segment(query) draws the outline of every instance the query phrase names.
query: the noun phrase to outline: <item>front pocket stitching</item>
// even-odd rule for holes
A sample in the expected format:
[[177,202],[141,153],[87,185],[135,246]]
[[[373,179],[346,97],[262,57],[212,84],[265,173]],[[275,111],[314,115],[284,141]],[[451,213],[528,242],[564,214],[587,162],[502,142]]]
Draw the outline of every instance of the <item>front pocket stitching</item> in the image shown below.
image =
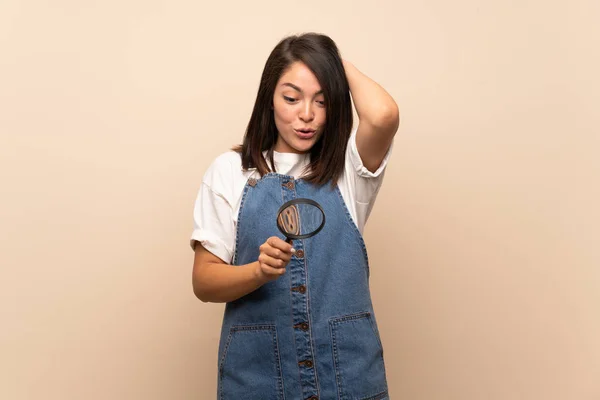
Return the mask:
[[360,312],[339,317],[330,318],[330,322],[337,324],[351,320],[354,320],[362,318],[366,318],[369,320],[370,326],[379,345],[381,351],[383,352],[383,348],[378,332],[375,328],[373,320],[371,317],[371,312],[366,311],[364,312]]
[[377,394],[365,397],[359,400],[381,400],[386,396],[388,396],[388,390],[386,390]]
[[370,316],[372,314],[368,311],[362,311],[364,312],[353,313],[355,314],[350,314],[338,317],[334,317],[330,318],[330,322],[336,324],[340,322],[344,322],[350,320],[358,319]]
[[275,326],[272,327],[273,335],[273,343],[275,352],[276,360],[276,368],[278,376],[277,377],[279,393],[280,400],[285,400],[283,377],[281,366],[280,355],[278,345],[278,340],[277,331]]
[[255,325],[235,325],[230,327],[229,333],[219,365],[219,376],[218,391],[220,400],[223,400],[223,392],[222,388],[224,364],[226,357],[228,351],[233,337],[233,333],[240,331],[264,330],[272,332],[275,346],[276,366],[278,373],[277,380],[279,384],[279,392],[281,400],[285,400],[285,396],[284,394],[280,360],[277,342],[277,334],[275,325],[269,324],[259,324]]
[[223,353],[223,354],[219,363],[219,396],[220,400],[223,400],[223,388],[222,386],[223,382],[224,364],[229,347],[232,339],[233,333],[233,328],[230,328],[225,346]]
[[272,330],[276,327],[275,326],[271,324],[258,324],[254,325],[235,325],[230,328],[230,332],[236,331],[255,330]]
[[340,378],[339,369],[340,371],[339,364],[337,345],[335,331],[333,328],[335,323],[334,321],[330,320],[330,332],[332,339],[332,349],[334,361],[334,366],[336,377],[336,381],[338,389],[338,400],[341,400],[342,396],[342,386]]
[[[329,318],[330,332],[332,339],[332,350],[334,359],[337,387],[338,385],[338,400],[346,400],[342,398],[342,391],[343,393],[339,369],[339,360],[337,348],[336,334],[333,328],[340,323],[365,318],[367,319],[372,332],[379,346],[380,351],[383,353],[382,345],[377,333],[373,325],[373,322],[371,316],[371,312],[366,311],[336,317]],[[382,398],[378,396],[385,396],[388,392],[386,382],[386,390],[377,394],[368,396],[360,399],[361,400],[378,400]],[[384,362],[382,355],[381,358],[382,362]]]

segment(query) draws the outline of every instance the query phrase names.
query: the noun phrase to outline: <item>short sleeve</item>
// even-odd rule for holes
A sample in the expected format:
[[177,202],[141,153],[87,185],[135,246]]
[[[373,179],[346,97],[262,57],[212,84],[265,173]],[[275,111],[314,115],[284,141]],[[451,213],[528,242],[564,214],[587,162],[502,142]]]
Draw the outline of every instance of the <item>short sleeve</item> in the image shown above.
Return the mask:
[[195,202],[193,216],[194,227],[189,245],[194,249],[196,240],[201,243],[206,249],[227,263],[231,263],[233,251],[232,245],[234,238],[234,229],[231,214],[231,207],[223,197],[216,193],[206,184],[202,183]]
[[390,159],[393,147],[393,141],[378,169],[374,172],[369,171],[364,165],[357,148],[356,141],[356,128],[352,132],[347,145],[346,158],[347,180],[352,190],[351,190],[354,201],[365,204],[372,204],[381,186],[385,174],[385,170]]
[[231,189],[227,184],[231,179],[232,168],[226,157],[220,157],[211,165],[204,175],[203,180],[195,201],[193,215],[193,230],[190,241],[190,246],[194,249],[197,241],[209,251],[227,263],[232,263],[235,240],[235,227],[233,217],[233,209],[231,201]]
[[348,144],[347,154],[347,158],[351,161],[352,166],[357,175],[364,178],[376,178],[380,176],[386,168],[387,164],[392,152],[393,146],[393,140],[385,156],[378,169],[374,172],[369,171],[364,165],[357,148],[356,141],[356,129],[354,129],[350,137]]
[[347,208],[360,232],[362,233],[374,204],[383,181],[387,164],[391,155],[392,147],[391,145],[379,168],[374,172],[370,172],[364,165],[357,150],[356,141],[356,127],[352,131],[346,147],[346,152],[344,170],[343,174],[338,181],[339,188]]

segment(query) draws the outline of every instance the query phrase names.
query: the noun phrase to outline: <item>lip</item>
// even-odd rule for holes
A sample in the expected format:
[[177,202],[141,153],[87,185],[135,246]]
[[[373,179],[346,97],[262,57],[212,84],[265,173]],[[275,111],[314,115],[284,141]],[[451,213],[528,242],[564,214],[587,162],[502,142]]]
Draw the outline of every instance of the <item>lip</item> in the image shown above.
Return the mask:
[[298,130],[294,129],[295,133],[302,139],[309,139],[313,137],[316,133],[316,131],[312,130],[309,132],[307,132],[305,133]]

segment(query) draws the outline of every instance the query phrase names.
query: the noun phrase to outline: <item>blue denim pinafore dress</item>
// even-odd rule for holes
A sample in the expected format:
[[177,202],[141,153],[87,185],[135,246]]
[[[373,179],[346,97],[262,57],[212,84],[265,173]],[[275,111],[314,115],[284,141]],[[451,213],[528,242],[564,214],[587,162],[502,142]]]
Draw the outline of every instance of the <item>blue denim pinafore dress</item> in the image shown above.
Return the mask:
[[368,259],[364,241],[345,204],[338,187],[318,186],[287,175],[268,173],[258,180],[250,178],[244,188],[238,220],[234,266],[256,262],[260,253],[259,248],[271,235],[285,239],[276,226],[277,211],[284,202],[300,197],[313,199],[321,204],[326,216],[326,225],[315,237],[292,241],[296,252],[289,263],[285,274],[241,298],[226,304],[219,346],[218,400],[378,400],[389,399],[382,347],[370,296]]

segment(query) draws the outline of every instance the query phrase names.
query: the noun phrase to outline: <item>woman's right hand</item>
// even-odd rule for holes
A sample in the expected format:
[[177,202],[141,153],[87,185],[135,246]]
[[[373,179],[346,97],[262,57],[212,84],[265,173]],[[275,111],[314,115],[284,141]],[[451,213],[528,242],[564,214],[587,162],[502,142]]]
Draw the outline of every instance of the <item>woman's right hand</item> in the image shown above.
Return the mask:
[[275,236],[271,236],[260,247],[260,254],[258,258],[258,265],[256,273],[259,279],[267,282],[270,281],[275,280],[285,273],[286,269],[285,268],[288,264],[292,256],[295,252],[291,244]]

